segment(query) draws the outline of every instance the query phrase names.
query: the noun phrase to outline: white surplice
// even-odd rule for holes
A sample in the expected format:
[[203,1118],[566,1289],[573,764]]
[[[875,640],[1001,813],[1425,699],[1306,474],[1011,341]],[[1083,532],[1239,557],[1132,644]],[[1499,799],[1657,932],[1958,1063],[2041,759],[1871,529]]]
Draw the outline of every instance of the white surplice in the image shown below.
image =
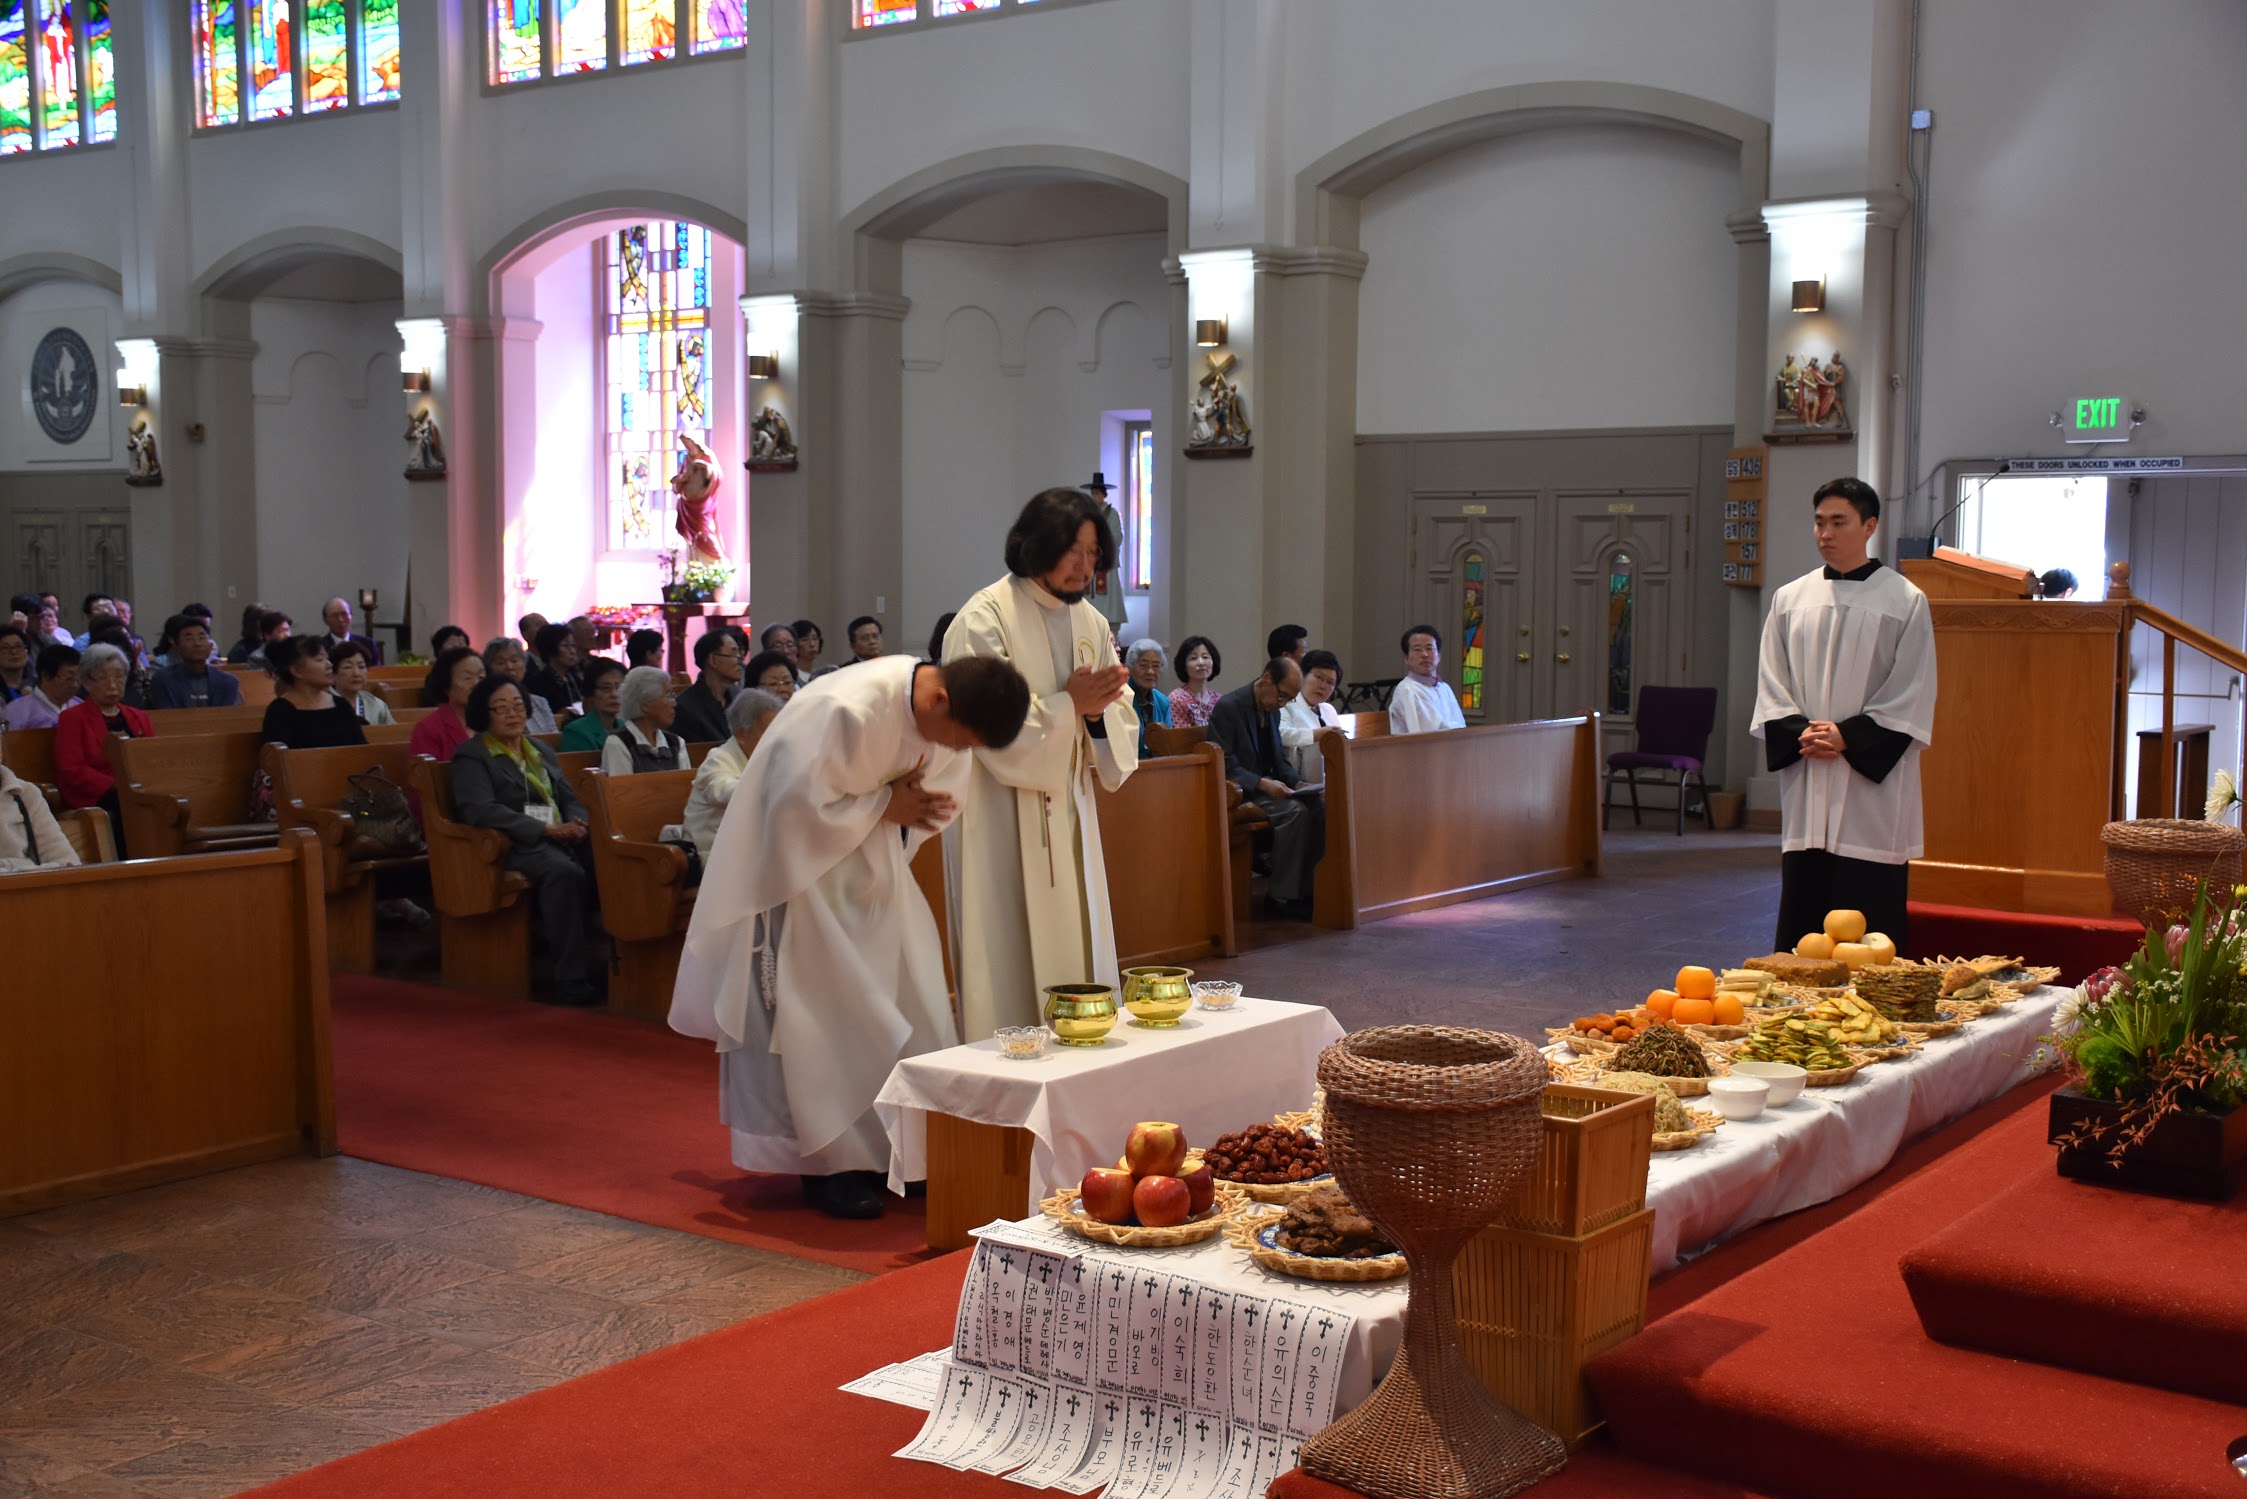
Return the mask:
[[974,655],[1006,658],[1027,679],[1033,702],[1021,735],[1006,750],[974,750],[974,786],[959,823],[960,894],[957,963],[963,1033],[972,1042],[999,1026],[1039,1024],[1043,988],[1052,984],[1120,981],[1095,800],[1094,783],[1116,791],[1136,767],[1139,726],[1128,692],[1101,715],[1106,738],[1095,738],[1066,691],[1066,680],[1077,667],[1117,664],[1109,624],[1088,601],[1065,606],[1032,580],[1010,576],[978,592],[964,605],[945,636],[945,660]]
[[1390,731],[1394,736],[1466,727],[1463,712],[1450,684],[1438,677],[1430,687],[1408,674],[1393,689],[1388,708]]
[[1913,741],[1893,770],[1877,783],[1853,770],[1845,758],[1802,759],[1780,770],[1783,851],[1822,849],[1843,857],[1887,864],[1908,862],[1923,855],[1920,755],[1930,742],[1937,689],[1935,644],[1926,596],[1898,571],[1883,565],[1861,580],[1827,578],[1822,568],[1777,590],[1762,635],[1757,701],[1750,732],[1762,739],[1767,723],[1794,715],[1837,724],[1861,714]]
[[911,697],[916,660],[899,655],[817,679],[776,715],[732,793],[708,861],[685,942],[669,1018],[672,1029],[715,1042],[723,1056],[724,1099],[737,1164],[754,1171],[821,1173],[887,1169],[887,1137],[872,1112],[872,1102],[898,1059],[956,1044],[936,923],[909,869],[910,856],[930,834],[883,821],[892,782],[920,766],[926,788],[963,799],[969,787],[971,756],[924,740],[912,720]]

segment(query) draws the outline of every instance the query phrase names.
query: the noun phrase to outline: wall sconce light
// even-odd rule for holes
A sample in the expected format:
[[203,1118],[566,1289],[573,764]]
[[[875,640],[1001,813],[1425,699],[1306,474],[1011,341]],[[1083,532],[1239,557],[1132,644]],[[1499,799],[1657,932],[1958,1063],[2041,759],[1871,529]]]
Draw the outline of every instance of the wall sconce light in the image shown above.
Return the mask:
[[362,617],[371,622],[377,609],[378,599],[378,590],[363,588],[358,591],[358,604]]
[[1211,348],[1223,346],[1227,342],[1228,319],[1202,319],[1195,322],[1195,342],[1198,347]]
[[748,371],[750,378],[762,380],[775,378],[778,373],[778,356],[776,351],[764,354],[752,354],[748,356]]
[[1820,278],[1812,280],[1797,280],[1792,283],[1792,310],[1798,313],[1822,312],[1824,305],[1824,281]]
[[123,407],[139,407],[147,404],[146,386],[126,383],[131,379],[131,371],[121,368],[117,372],[117,390],[118,404]]
[[409,369],[402,372],[402,391],[408,395],[429,393],[432,389],[432,383],[430,371],[425,368],[417,370]]

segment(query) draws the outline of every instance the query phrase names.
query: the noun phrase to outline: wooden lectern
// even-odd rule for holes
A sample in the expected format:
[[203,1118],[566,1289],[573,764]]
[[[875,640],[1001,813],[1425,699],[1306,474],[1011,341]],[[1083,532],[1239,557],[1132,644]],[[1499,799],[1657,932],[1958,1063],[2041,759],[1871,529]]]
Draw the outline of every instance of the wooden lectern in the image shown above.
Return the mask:
[[1912,864],[1911,893],[1915,900],[2029,912],[2105,917],[2112,909],[2099,830],[2109,818],[2120,744],[2121,674],[2131,613],[2127,602],[2038,601],[2027,570],[1944,548],[1935,557],[1904,562],[1905,574],[1928,595],[1935,634],[1939,687],[1932,745],[1922,757],[1925,856]]

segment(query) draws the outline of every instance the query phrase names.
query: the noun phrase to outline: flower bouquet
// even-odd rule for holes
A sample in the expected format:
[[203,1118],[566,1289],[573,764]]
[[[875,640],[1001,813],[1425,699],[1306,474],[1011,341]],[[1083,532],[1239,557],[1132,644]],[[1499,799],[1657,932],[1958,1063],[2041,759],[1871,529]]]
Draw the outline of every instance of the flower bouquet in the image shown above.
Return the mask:
[[2063,1001],[2055,1016],[2055,1034],[2048,1038],[2068,1070],[2071,1083],[2052,1098],[2049,1139],[2060,1148],[2059,1171],[2066,1176],[2176,1195],[2228,1198],[2239,1184],[2240,1166],[2247,1154],[2247,1016],[2247,917],[2213,906],[2203,890],[2187,922],[2149,924],[2143,945],[2124,966],[2096,972]]

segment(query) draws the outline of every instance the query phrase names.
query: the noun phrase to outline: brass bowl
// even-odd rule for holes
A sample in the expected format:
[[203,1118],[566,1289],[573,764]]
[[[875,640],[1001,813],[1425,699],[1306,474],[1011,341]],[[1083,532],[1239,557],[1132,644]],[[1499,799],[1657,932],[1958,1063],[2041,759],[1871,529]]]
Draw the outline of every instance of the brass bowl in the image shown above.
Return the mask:
[[1114,988],[1101,984],[1064,984],[1045,988],[1044,1018],[1059,1044],[1071,1046],[1099,1046],[1118,1023],[1119,1009]]
[[1148,1028],[1174,1028],[1192,1005],[1192,969],[1170,966],[1149,966],[1123,969],[1124,993],[1123,1007],[1133,1015],[1133,1024]]

